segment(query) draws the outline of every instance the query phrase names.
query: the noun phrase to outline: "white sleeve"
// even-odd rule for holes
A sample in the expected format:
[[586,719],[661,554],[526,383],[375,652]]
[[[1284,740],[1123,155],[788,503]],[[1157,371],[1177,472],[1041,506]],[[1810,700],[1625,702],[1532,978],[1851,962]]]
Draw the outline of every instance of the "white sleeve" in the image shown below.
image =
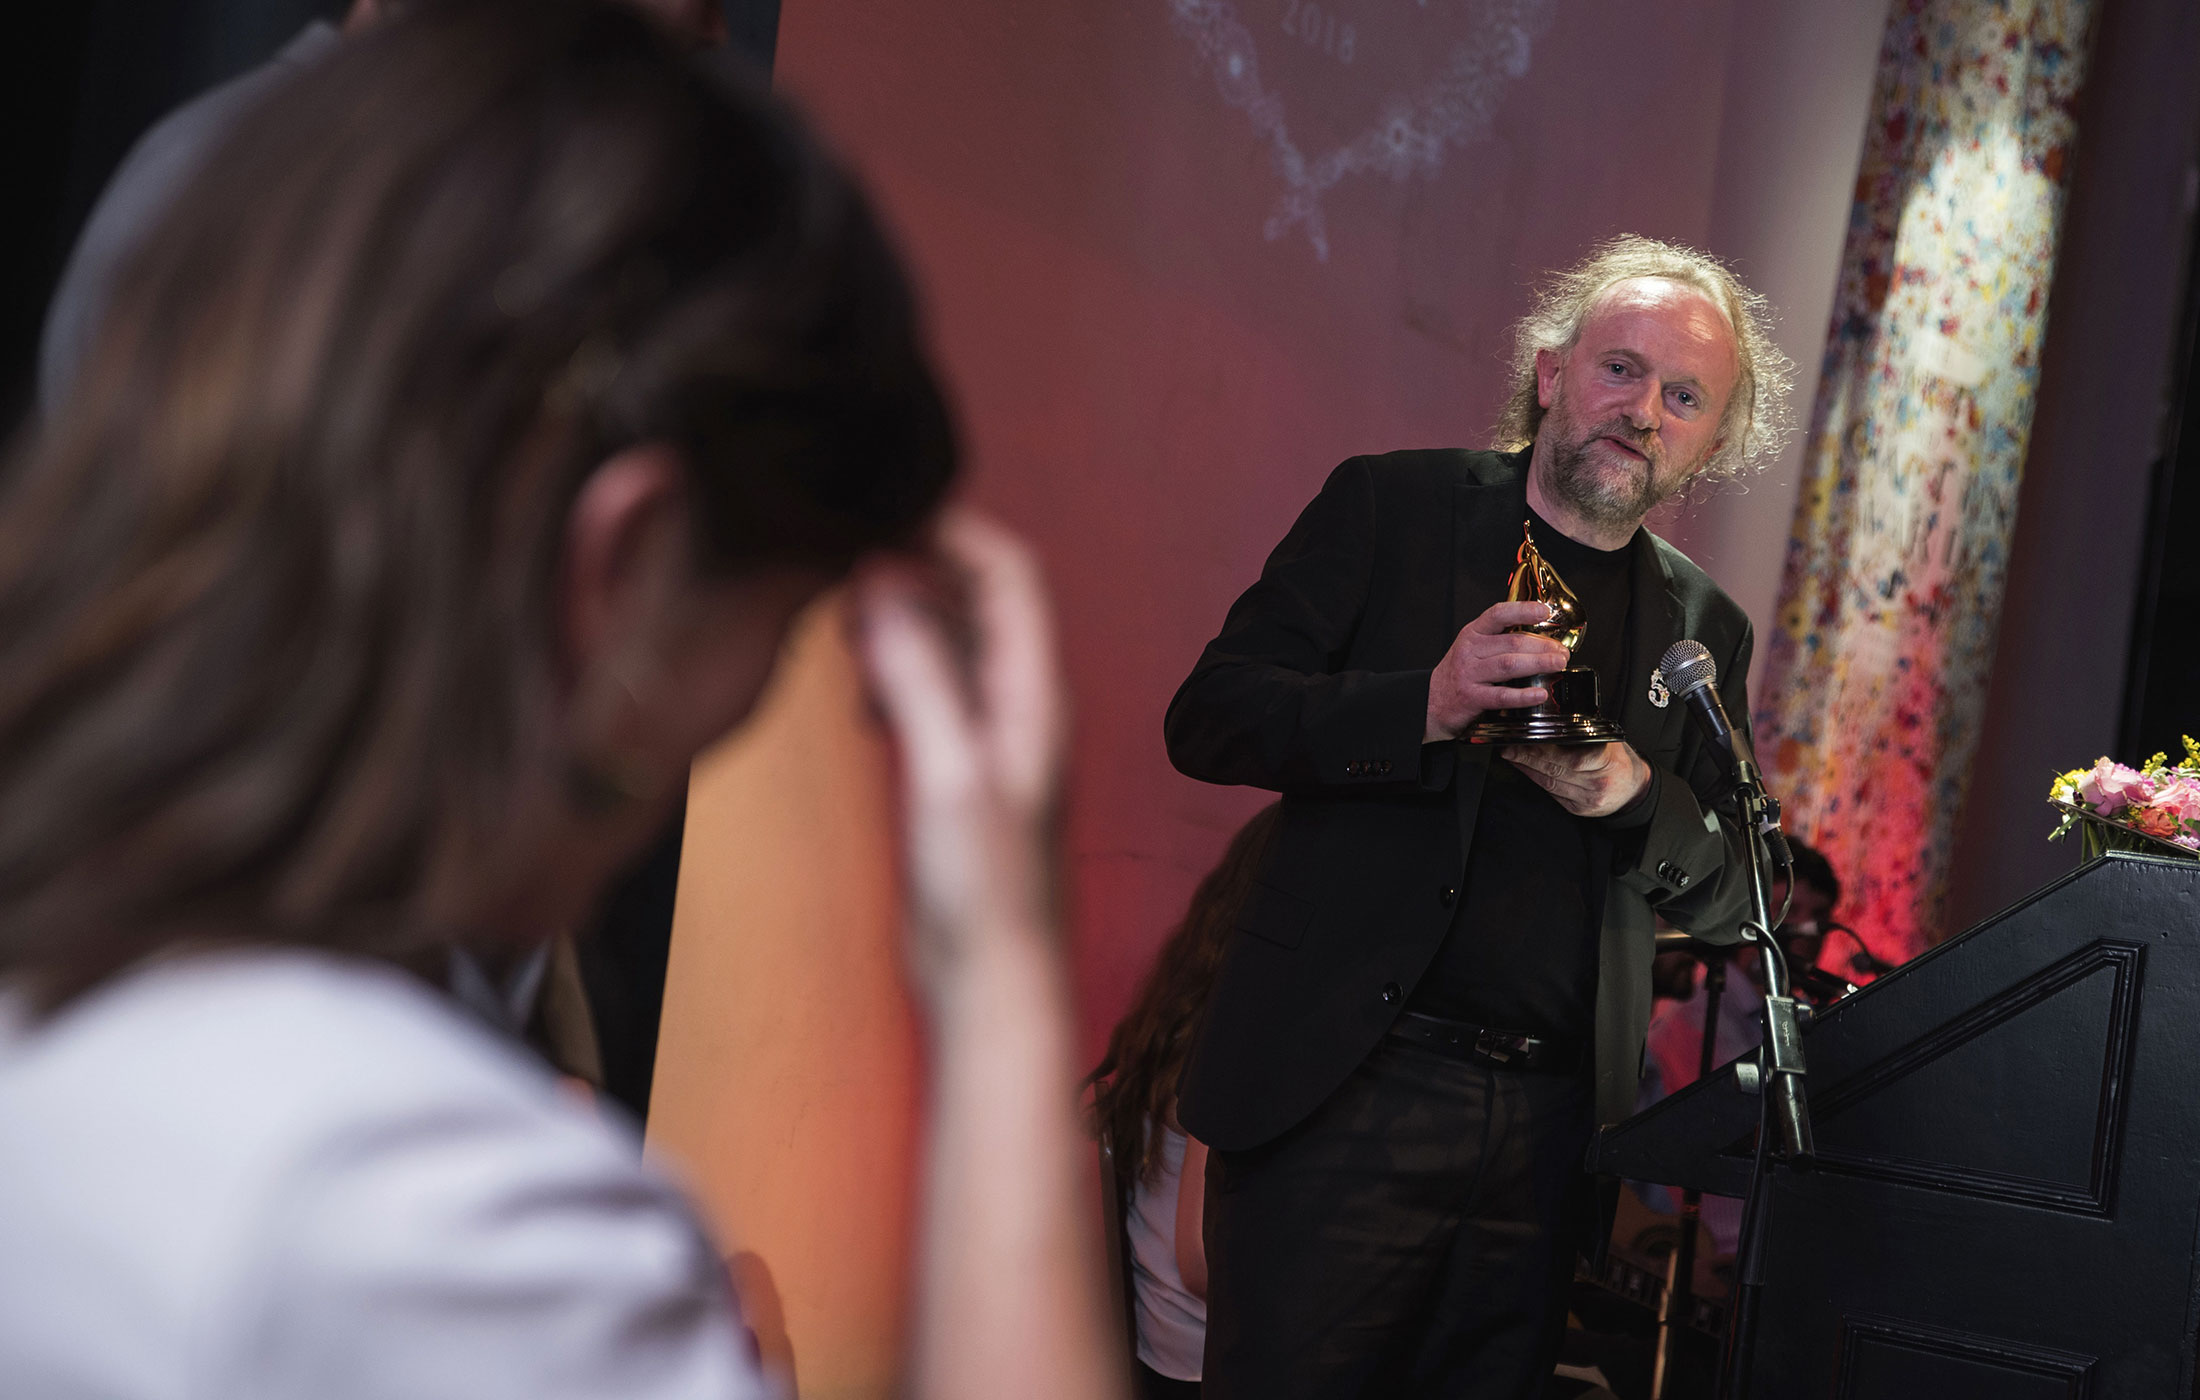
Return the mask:
[[321,1400],[762,1400],[769,1392],[753,1363],[720,1260],[683,1199],[605,1126],[577,1111],[453,1094],[441,1103],[361,1122],[296,1165],[262,1215],[268,1236],[255,1244],[234,1316],[208,1331],[219,1343],[190,1388],[193,1395],[253,1400],[310,1396]]

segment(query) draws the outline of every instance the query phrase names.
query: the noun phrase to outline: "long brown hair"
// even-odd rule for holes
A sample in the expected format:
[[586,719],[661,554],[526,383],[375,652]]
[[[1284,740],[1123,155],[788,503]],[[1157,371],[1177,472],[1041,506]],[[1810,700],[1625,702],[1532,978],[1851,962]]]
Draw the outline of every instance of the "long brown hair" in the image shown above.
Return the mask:
[[179,939],[312,942],[400,958],[423,955],[419,895],[496,831],[521,774],[551,746],[555,576],[567,510],[587,472],[622,445],[658,440],[683,451],[703,566],[729,572],[785,562],[834,567],[911,532],[933,509],[954,470],[951,434],[899,269],[855,188],[780,105],[751,83],[692,56],[628,9],[578,0],[455,0],[419,8],[346,44],[238,121],[126,271],[71,394],[0,478],[0,970],[53,1004]]
[[1220,862],[1197,886],[1184,919],[1160,949],[1130,1008],[1112,1032],[1104,1058],[1086,1080],[1096,1087],[1093,1116],[1111,1145],[1116,1170],[1124,1182],[1148,1179],[1159,1164],[1153,1125],[1168,1121],[1195,1029],[1221,963],[1224,947],[1265,863],[1280,813],[1280,803],[1263,808],[1234,836]]

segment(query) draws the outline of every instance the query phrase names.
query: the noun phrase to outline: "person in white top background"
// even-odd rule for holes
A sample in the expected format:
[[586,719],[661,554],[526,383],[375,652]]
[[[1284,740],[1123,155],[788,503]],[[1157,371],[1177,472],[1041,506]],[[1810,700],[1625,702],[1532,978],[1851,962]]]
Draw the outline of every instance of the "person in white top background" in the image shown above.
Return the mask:
[[1205,1337],[1207,1269],[1203,1237],[1206,1146],[1186,1135],[1176,1117],[1177,1082],[1229,938],[1236,929],[1271,847],[1281,807],[1270,803],[1238,830],[1215,868],[1196,887],[1184,919],[1162,946],[1127,1012],[1112,1031],[1103,1060],[1091,1073],[1094,1124],[1107,1145],[1121,1207],[1134,1382],[1141,1400],[1191,1400],[1199,1394]]
[[901,274],[857,191],[786,111],[627,10],[575,0],[444,0],[318,55],[236,117],[124,266],[63,396],[19,442],[0,479],[0,1383],[9,1398],[724,1397],[766,1395],[714,1248],[681,1195],[522,1049],[455,1005],[440,986],[454,949],[502,964],[583,915],[608,879],[659,829],[689,760],[750,710],[795,612],[852,570],[859,651],[899,759],[911,981],[931,1035],[929,1116],[907,1389],[922,1397],[1118,1395],[1084,1213],[1051,860],[1063,720],[1044,600],[1028,554],[998,528],[941,507],[956,451]]

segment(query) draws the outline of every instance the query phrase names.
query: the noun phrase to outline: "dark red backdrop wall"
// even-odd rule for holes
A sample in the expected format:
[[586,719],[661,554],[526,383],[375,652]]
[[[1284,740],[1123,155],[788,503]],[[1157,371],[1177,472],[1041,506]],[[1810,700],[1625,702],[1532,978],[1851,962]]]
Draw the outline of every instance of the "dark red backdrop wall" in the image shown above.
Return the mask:
[[[1195,785],[1170,770],[1159,737],[1165,703],[1232,599],[1334,463],[1355,452],[1435,444],[1482,445],[1504,391],[1506,334],[1534,275],[1622,229],[1702,243],[1710,238],[1734,0],[1678,0],[1654,6],[1387,0],[1353,3],[1045,0],[793,0],[783,12],[776,82],[809,110],[868,178],[918,273],[971,446],[973,497],[1036,540],[1051,570],[1078,707],[1071,841],[1087,1043],[1103,1034],[1199,875],[1262,795]],[[1372,131],[1411,142],[1448,131],[1428,161],[1345,174],[1320,195],[1325,250],[1303,222],[1270,228],[1289,185],[1279,170],[1277,127],[1310,162]],[[1268,129],[1227,88],[1234,56],[1239,95],[1255,71]]]

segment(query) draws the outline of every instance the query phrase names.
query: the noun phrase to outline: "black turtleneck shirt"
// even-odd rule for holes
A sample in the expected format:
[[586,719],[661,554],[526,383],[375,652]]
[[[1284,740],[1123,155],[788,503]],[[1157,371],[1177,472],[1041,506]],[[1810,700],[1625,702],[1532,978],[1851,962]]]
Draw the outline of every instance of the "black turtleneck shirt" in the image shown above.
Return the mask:
[[[1450,930],[1408,1002],[1409,1010],[1544,1036],[1587,1039],[1593,1029],[1605,878],[1589,836],[1590,821],[1574,817],[1511,763],[1492,755],[1481,798],[1469,859]],[[1632,551],[1646,544],[1640,532],[1618,551],[1601,551],[1574,541],[1529,510],[1536,546],[1582,603],[1586,631],[1572,663],[1598,673],[1600,710],[1616,718],[1627,669]],[[1601,821],[1621,828],[1638,823],[1647,804]],[[1496,571],[1510,573],[1510,557]]]

